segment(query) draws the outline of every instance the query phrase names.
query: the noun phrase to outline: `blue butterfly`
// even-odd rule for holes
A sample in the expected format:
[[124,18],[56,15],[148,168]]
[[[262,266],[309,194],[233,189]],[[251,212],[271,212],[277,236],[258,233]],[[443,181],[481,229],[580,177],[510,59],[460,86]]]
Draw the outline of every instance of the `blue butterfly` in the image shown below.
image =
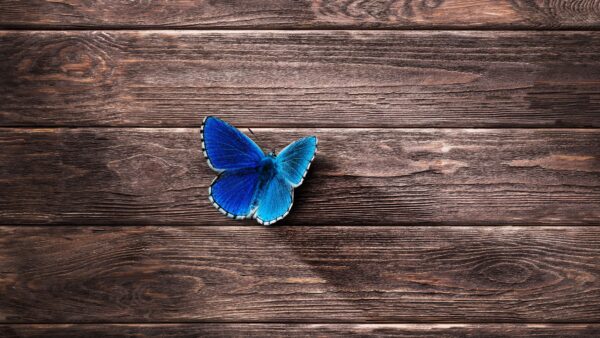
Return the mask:
[[209,188],[209,199],[220,212],[231,218],[239,219],[254,218],[261,224],[270,225],[284,218],[289,212],[293,203],[293,189],[301,185],[317,150],[317,138],[313,136],[302,138],[290,144],[277,155],[273,152],[266,155],[257,144],[233,126],[215,117],[209,116],[204,119],[201,129],[201,135],[203,152],[211,168],[219,174]]

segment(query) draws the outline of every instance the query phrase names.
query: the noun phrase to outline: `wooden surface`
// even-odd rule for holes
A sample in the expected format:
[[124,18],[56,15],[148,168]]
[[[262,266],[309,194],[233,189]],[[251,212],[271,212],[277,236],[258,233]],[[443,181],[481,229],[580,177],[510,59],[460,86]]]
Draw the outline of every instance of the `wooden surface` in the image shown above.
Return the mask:
[[167,322],[190,321],[227,322],[322,322],[339,323],[362,322],[533,322],[594,322],[600,315],[600,227],[347,227],[325,226],[267,227],[226,226],[212,227],[0,227],[0,269],[3,273],[0,290],[8,290],[0,301],[0,320],[13,323],[30,322]]
[[[361,225],[404,224],[511,225],[536,224],[598,224],[600,216],[600,131],[580,129],[253,129],[254,137],[279,150],[292,140],[308,135],[319,137],[319,151],[306,183],[296,191],[296,203],[291,214],[281,224]],[[239,221],[225,219],[209,202],[207,187],[216,175],[208,167],[201,152],[199,129],[133,128],[24,129],[1,129],[0,175],[7,178],[0,193],[0,222],[7,224],[53,223],[72,224],[154,224],[239,225]],[[242,224],[255,225],[249,219]]]
[[0,325],[0,334],[10,337],[91,337],[95,336],[110,337],[218,337],[226,337],[237,336],[262,338],[266,336],[285,337],[363,337],[367,336],[408,338],[412,337],[439,336],[450,338],[489,337],[504,337],[508,338],[519,337],[549,338],[556,337],[565,338],[588,337],[597,337],[600,333],[600,325],[594,324],[576,324],[562,325],[540,324],[530,325],[482,324],[426,324],[422,325],[414,324],[227,324],[220,323],[216,324],[113,324],[109,325],[87,324],[76,325],[68,324],[49,325],[45,324],[29,325]]
[[600,1],[596,0],[390,0],[373,1],[353,0],[242,0],[216,1],[191,0],[175,1],[97,1],[5,0],[0,3],[0,27],[17,28],[213,28],[312,28],[463,28],[521,28],[598,28],[600,24]]
[[[353,337],[376,336],[423,337],[600,337],[600,40],[600,0],[297,0],[162,1],[0,0],[0,336],[5,337],[286,337]],[[202,156],[198,129],[204,115],[223,117],[246,132],[249,126],[263,147],[280,149],[299,136],[318,135],[319,152],[304,185],[297,190],[291,216],[274,227],[230,221],[208,204],[207,187],[214,176]]]
[[599,127],[600,121],[600,32],[480,32],[302,31],[235,31],[162,31],[38,32],[34,33],[5,31],[0,33],[0,85],[0,126],[161,126],[182,127],[199,126],[205,114],[215,114],[241,127]]

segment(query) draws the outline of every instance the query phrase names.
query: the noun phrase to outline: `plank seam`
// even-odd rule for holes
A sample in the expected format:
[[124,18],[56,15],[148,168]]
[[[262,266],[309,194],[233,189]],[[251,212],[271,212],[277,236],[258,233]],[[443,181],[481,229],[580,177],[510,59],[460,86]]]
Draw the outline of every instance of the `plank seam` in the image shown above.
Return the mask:
[[209,325],[214,324],[235,324],[250,325],[254,324],[259,325],[296,324],[301,325],[305,324],[316,325],[334,325],[338,324],[347,325],[359,324],[378,325],[477,325],[551,325],[555,326],[578,325],[600,325],[600,321],[591,321],[587,322],[583,321],[545,322],[529,322],[525,321],[519,322],[509,321],[469,322],[453,322],[439,321],[417,322],[404,322],[396,321],[392,322],[380,321],[319,321],[312,322],[308,321],[216,321],[158,321],[154,322],[0,322],[0,325],[20,325],[24,326],[31,325],[122,325],[183,325],[205,324]]
[[574,27],[570,26],[562,27],[509,27],[505,26],[471,27],[440,26],[432,27],[377,27],[359,28],[355,26],[341,27],[314,26],[310,28],[302,27],[267,27],[245,28],[221,26],[216,26],[209,28],[196,27],[174,26],[172,28],[155,26],[104,26],[100,25],[88,26],[79,26],[75,25],[67,26],[0,25],[0,30],[9,31],[114,31],[221,31],[233,32],[254,31],[331,31],[434,31],[478,31],[529,32],[586,32],[584,31],[596,32],[600,31],[600,26],[596,27]]
[[[301,129],[338,130],[388,130],[392,131],[397,130],[472,130],[541,130],[555,131],[559,130],[596,131],[600,130],[600,127],[568,127],[532,126],[513,126],[509,127],[503,126],[474,127],[466,126],[460,127],[456,126],[444,127],[413,126],[401,127],[402,126],[394,127],[385,126],[365,127],[352,126],[344,127],[324,127],[305,125],[292,125],[272,126],[264,127],[264,125],[240,124],[234,126],[239,129],[248,128],[261,131],[276,129]],[[21,125],[17,126],[5,125],[0,124],[0,130],[25,130],[48,129],[150,129],[163,130],[187,128],[188,129],[199,129],[202,124],[194,125],[190,124],[182,125],[158,126],[148,126],[140,125],[128,126],[118,125],[114,126],[108,125],[88,125],[84,126],[62,125]]]

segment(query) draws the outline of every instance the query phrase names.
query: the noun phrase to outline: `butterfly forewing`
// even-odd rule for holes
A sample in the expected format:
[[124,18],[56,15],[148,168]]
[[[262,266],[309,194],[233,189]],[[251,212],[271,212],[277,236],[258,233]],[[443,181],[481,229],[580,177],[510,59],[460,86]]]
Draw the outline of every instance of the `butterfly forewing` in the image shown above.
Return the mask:
[[204,121],[201,130],[202,143],[204,154],[207,159],[210,166],[217,171],[253,167],[258,166],[265,155],[261,149],[249,138],[234,127],[223,121],[214,117],[207,117]]
[[277,156],[276,160],[282,176],[284,177],[295,187],[299,186],[302,182],[315,155],[317,147],[317,138],[313,136],[309,136],[296,141],[286,147]]

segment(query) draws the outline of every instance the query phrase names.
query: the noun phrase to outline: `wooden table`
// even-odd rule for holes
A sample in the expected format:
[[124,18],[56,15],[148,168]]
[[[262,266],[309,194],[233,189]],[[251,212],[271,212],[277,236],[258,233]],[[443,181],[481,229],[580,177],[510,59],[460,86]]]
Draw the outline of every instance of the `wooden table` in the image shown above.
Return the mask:
[[[472,337],[600,337],[600,162],[600,1],[451,0],[393,1],[326,0],[136,1],[24,1],[0,1],[0,336],[284,336],[362,336],[366,335]],[[226,219],[208,203],[207,187],[214,176],[204,161],[198,132],[203,116],[214,114],[245,130],[250,127],[263,146],[280,148],[301,135],[318,135],[320,150],[305,184],[296,191],[296,202],[289,217],[272,228]]]

